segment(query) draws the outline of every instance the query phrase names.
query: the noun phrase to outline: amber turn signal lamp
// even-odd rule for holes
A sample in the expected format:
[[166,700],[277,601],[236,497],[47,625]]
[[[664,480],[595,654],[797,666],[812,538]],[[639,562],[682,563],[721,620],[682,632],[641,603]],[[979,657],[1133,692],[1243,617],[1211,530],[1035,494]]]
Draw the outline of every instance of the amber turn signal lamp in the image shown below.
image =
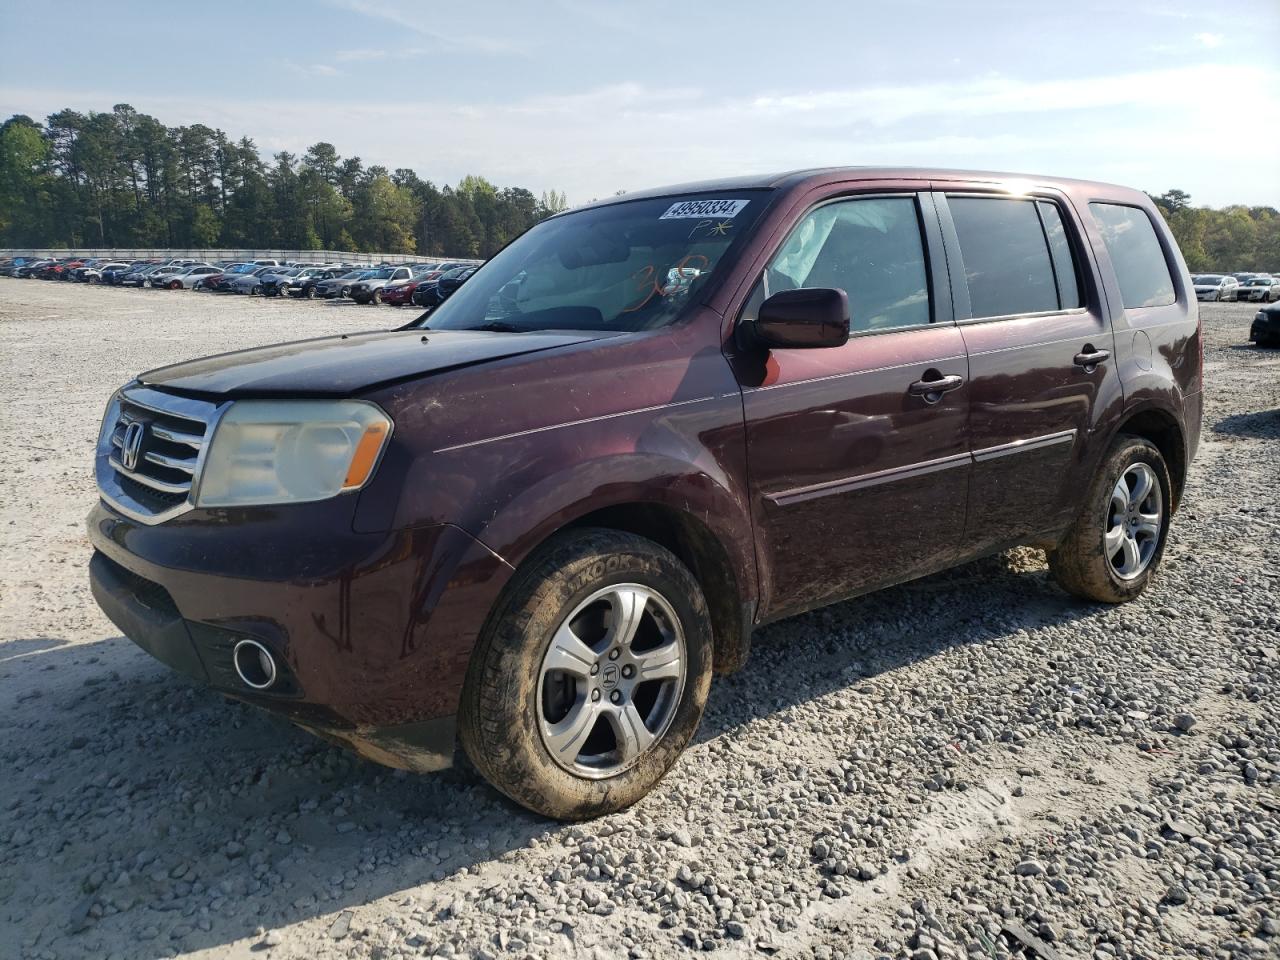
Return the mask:
[[343,490],[355,489],[362,486],[370,476],[377,461],[388,432],[387,423],[375,422],[367,426],[357,445],[343,484]]

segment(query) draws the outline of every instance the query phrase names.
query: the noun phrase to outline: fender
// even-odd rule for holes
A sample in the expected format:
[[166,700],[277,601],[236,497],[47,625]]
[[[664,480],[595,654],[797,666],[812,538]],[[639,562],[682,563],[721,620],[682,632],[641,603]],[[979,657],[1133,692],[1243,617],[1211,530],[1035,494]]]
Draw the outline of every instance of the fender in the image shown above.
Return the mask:
[[479,522],[471,518],[461,526],[515,568],[538,546],[559,530],[593,513],[615,507],[654,505],[692,518],[708,530],[723,549],[738,587],[738,603],[754,602],[756,595],[756,565],[746,492],[715,463],[711,469],[661,453],[641,451],[581,462],[550,474],[515,495],[493,516]]

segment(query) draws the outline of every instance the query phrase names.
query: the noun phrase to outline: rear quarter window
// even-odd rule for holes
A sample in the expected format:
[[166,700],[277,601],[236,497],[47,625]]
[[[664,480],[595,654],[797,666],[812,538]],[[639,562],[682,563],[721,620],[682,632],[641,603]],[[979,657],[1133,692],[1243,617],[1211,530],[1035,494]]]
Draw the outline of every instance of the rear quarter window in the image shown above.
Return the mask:
[[1094,202],[1089,205],[1102,236],[1119,284],[1123,305],[1126,309],[1170,305],[1177,300],[1167,260],[1149,216],[1141,208],[1118,204]]

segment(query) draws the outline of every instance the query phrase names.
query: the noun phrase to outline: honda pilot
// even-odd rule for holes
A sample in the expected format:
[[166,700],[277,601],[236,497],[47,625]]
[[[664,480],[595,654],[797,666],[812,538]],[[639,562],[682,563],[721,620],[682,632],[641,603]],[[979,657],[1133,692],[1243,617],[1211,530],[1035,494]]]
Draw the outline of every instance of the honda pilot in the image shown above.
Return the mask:
[[1023,544],[1044,548],[1056,583],[1083,600],[1115,604],[1137,598],[1156,575],[1201,432],[1202,346],[1193,281],[1163,220],[1144,192],[1092,182],[934,170],[850,168],[726,180],[617,197],[546,219],[500,252],[436,309],[403,329],[319,338],[184,362],[142,374],[109,398],[95,456],[100,499],[88,517],[93,595],[120,630],[168,666],[387,765],[425,772],[449,766],[459,748],[497,790],[552,818],[582,819],[625,808],[654,788],[695,734],[714,674],[742,668],[759,626]]

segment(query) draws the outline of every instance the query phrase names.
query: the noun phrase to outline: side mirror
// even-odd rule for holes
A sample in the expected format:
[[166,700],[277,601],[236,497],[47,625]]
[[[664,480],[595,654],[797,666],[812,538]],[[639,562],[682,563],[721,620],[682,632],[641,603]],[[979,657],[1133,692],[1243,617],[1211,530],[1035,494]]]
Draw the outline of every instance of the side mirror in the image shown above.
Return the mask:
[[836,288],[799,288],[776,293],[761,303],[756,320],[748,322],[750,338],[763,347],[792,348],[838,347],[845,344],[849,337],[850,315],[847,295],[844,290]]

